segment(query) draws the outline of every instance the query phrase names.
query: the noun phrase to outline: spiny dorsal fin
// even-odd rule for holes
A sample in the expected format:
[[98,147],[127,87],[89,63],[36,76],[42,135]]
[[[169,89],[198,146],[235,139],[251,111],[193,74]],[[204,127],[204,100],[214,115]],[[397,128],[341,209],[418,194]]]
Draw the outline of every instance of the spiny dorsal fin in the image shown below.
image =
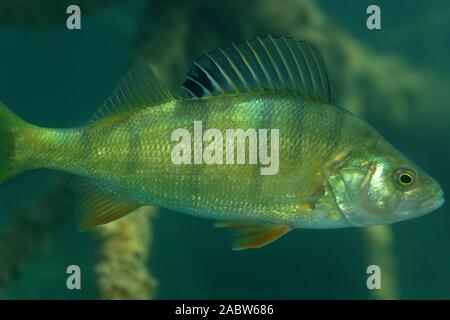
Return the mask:
[[138,209],[141,205],[135,203],[124,199],[118,194],[103,188],[95,183],[90,181],[78,179],[72,182],[72,184],[79,208],[81,216],[80,229],[84,230],[119,219]]
[[223,228],[229,228],[232,230],[233,242],[233,250],[241,250],[253,248],[259,248],[264,246],[279,238],[290,230],[290,227],[286,225],[281,225],[266,223],[262,223],[254,222],[256,223],[241,221],[222,221],[215,224],[216,227]]
[[123,77],[111,95],[96,112],[91,120],[92,121],[98,120],[115,114],[144,109],[144,108],[164,103],[174,99],[169,91],[159,79],[147,63],[142,60],[138,60]]
[[282,37],[274,38],[268,36],[262,39],[258,37],[251,41],[229,47],[225,49],[220,49],[205,55],[198,61],[194,62],[186,77],[183,87],[189,97],[194,98],[200,98],[225,94],[256,93],[266,92],[273,93],[297,93],[307,98],[330,103],[331,97],[330,87],[326,67],[318,50],[312,47],[306,41],[297,41],[291,38]]

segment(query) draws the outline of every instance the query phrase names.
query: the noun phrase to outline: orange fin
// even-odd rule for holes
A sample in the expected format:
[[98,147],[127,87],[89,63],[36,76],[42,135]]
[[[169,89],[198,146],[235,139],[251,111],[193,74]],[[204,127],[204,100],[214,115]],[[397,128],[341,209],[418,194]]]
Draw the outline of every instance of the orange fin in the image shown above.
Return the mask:
[[139,208],[141,205],[122,199],[118,194],[111,191],[105,190],[100,186],[94,183],[87,181],[76,181],[73,185],[75,194],[78,201],[79,209],[81,216],[80,229],[85,230],[100,225],[105,224],[123,217]]
[[233,239],[233,250],[242,250],[262,247],[272,242],[291,230],[290,226],[265,223],[236,221],[225,221],[221,222],[217,222],[214,226],[221,228],[231,228]]

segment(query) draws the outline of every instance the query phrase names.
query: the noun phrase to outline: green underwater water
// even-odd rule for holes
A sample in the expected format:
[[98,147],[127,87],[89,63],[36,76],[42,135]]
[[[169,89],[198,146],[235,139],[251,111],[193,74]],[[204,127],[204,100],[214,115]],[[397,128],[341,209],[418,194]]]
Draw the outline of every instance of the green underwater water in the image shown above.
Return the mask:
[[[224,298],[249,299],[372,299],[375,295],[366,288],[366,266],[379,263],[367,258],[367,240],[362,229],[316,230],[295,230],[267,247],[241,252],[232,251],[228,232],[211,227],[213,222],[162,209],[153,222],[153,241],[148,266],[158,281],[157,299],[220,299]],[[45,127],[74,127],[83,125],[113,89],[136,53],[136,43],[141,40],[146,0],[115,3],[82,17],[82,30],[70,31],[65,27],[65,14],[52,26],[23,26],[0,23],[0,100],[26,120]],[[448,35],[450,28],[450,5],[443,1],[375,1],[382,8],[383,30],[369,32],[365,26],[365,8],[374,1],[323,1],[318,2],[322,11],[356,39],[380,55],[394,54],[414,68],[439,76],[450,84],[450,69]],[[92,232],[78,233],[75,213],[59,227],[44,251],[38,253],[26,266],[17,280],[5,289],[0,289],[0,299],[96,299],[94,266],[95,248]],[[392,249],[397,265],[395,278],[401,299],[450,299],[450,254],[448,250],[450,218],[449,204],[445,203],[439,210],[427,216],[392,225],[394,241]],[[442,133],[442,139],[427,139],[428,128],[418,118],[414,134],[384,126],[382,120],[372,124],[389,140],[439,181],[446,195],[450,193],[450,117],[448,127]],[[6,224],[16,209],[31,203],[44,192],[58,173],[42,170],[24,173],[0,185],[0,227]],[[73,264],[80,265],[82,272],[82,290],[67,290],[66,285],[66,267]],[[223,33],[214,37],[229,39],[235,27],[232,21],[223,20]],[[436,120],[449,115],[450,100],[445,108],[428,105],[436,110]],[[188,70],[176,70],[175,78],[180,78]],[[146,29],[145,33],[160,32]]]

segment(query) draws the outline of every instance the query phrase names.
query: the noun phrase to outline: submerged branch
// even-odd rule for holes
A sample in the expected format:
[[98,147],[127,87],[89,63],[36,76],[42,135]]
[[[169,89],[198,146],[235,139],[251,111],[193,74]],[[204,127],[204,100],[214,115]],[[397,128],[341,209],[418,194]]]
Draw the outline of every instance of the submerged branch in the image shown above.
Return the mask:
[[[152,207],[142,207],[128,217],[107,225],[93,229],[97,237],[97,260],[95,265],[96,279],[99,297],[103,299],[150,299],[155,295],[156,282],[150,273],[146,264],[150,253],[152,235],[151,230],[151,218],[155,216],[156,209]],[[38,201],[18,210],[12,216],[11,220],[0,229],[0,289],[6,289],[19,277],[33,257],[43,251],[56,230],[66,221],[67,217],[75,211],[75,201],[70,186],[70,175],[62,175]]]
[[156,281],[150,272],[147,266],[147,261],[150,250],[152,237],[151,230],[151,219],[156,213],[155,207],[142,207],[123,219],[121,219],[97,228],[97,262],[95,268],[97,286],[99,298],[104,299],[150,299],[154,297],[156,289]]
[[394,240],[391,227],[389,226],[377,226],[364,229],[364,233],[366,237],[366,251],[367,261],[369,265],[373,264],[379,266],[381,270],[381,289],[373,289],[372,291],[375,298],[379,299],[390,300],[399,298],[397,271],[397,262],[395,258],[395,254],[393,251]]
[[66,219],[73,212],[74,206],[74,202],[73,195],[69,187],[69,176],[64,175],[56,181],[40,199],[23,208],[18,209],[12,216],[9,222],[1,228],[0,235],[0,288],[5,289],[14,282],[21,274],[28,264],[36,254],[44,249],[55,231]]

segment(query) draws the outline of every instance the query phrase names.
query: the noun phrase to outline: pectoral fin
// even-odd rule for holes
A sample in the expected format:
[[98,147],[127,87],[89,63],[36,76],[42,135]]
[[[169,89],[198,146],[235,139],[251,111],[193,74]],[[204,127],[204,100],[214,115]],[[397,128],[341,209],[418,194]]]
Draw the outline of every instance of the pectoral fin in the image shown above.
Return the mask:
[[289,226],[266,223],[256,223],[240,221],[225,221],[216,223],[215,226],[221,228],[231,228],[233,239],[233,250],[241,250],[262,247],[277,239],[292,229]]
[[78,201],[79,210],[81,215],[80,227],[82,231],[99,225],[105,224],[123,217],[139,208],[141,205],[135,203],[124,199],[114,192],[107,190],[92,182],[86,181],[74,181],[73,186],[74,192]]

